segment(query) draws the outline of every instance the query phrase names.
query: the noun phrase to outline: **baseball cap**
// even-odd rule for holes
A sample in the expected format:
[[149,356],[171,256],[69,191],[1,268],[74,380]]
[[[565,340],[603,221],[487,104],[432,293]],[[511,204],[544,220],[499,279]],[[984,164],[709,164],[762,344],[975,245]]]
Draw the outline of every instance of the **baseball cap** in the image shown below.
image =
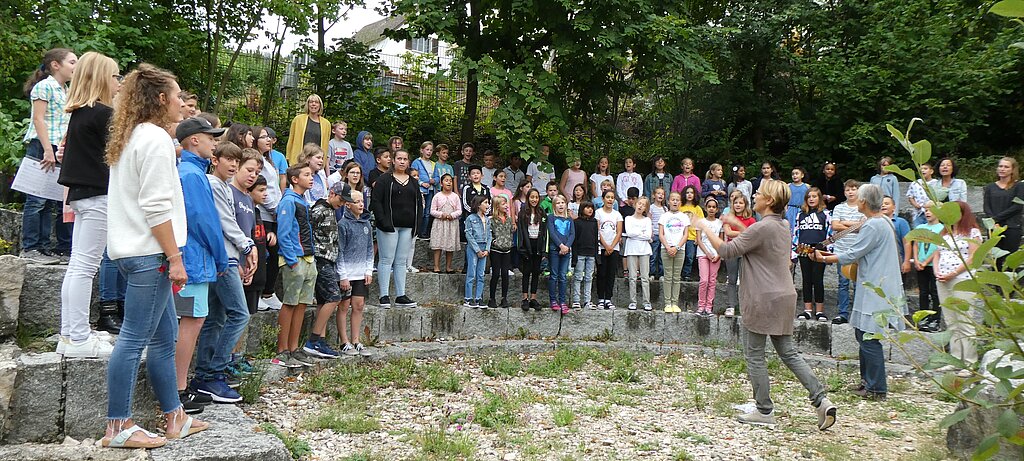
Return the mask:
[[341,198],[343,202],[353,202],[352,193],[352,189],[349,185],[342,181],[338,181],[330,187],[330,192],[331,192],[337,195]]
[[214,128],[210,122],[203,118],[195,117],[191,117],[179,123],[175,133],[177,139],[181,142],[186,138],[195,134],[202,133],[210,134],[216,137],[222,135],[226,130],[223,128]]

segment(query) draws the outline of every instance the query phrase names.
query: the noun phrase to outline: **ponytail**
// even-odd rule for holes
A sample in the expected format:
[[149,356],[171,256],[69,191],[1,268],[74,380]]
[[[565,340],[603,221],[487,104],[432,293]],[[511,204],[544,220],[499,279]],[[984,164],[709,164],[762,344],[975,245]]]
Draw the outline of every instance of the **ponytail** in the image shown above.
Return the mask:
[[62,62],[68,54],[72,53],[72,50],[65,48],[55,48],[45,52],[41,65],[32,72],[24,84],[23,89],[26,97],[30,97],[31,92],[34,86],[51,75],[50,72],[50,63],[55,62]]

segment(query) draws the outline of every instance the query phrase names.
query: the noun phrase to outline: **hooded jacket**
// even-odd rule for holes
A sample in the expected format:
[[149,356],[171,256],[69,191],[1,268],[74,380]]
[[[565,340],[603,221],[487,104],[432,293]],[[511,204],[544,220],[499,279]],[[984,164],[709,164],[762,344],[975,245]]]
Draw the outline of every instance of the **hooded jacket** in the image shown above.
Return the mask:
[[537,241],[537,245],[532,245],[528,232],[528,227],[532,215],[521,210],[518,214],[517,231],[518,240],[517,249],[521,255],[541,255],[545,253],[546,247],[545,243],[547,230],[547,215],[542,215],[539,223],[540,231]]
[[357,136],[356,141],[356,145],[354,149],[354,159],[360,166],[365,180],[369,181],[369,173],[376,168],[376,160],[372,152],[365,149],[363,145],[364,138],[371,133],[367,131],[360,131]]
[[211,187],[206,174],[210,161],[183,149],[178,171],[183,193],[187,225],[187,241],[182,250],[183,261],[188,277],[188,283],[208,283],[217,281],[217,274],[226,270],[228,265],[228,258],[220,218],[214,200]]
[[326,199],[320,198],[310,209],[310,221],[313,233],[314,254],[316,258],[323,259],[332,262],[337,262],[339,250],[338,229],[338,222],[336,216],[335,210]]
[[361,216],[356,216],[346,208],[342,218],[338,223],[339,241],[341,245],[337,261],[337,272],[340,280],[360,280],[372,275],[374,257],[373,250],[372,231],[368,213],[364,212]]
[[[284,193],[278,208],[278,238],[279,254],[284,260],[287,265],[291,266],[297,263],[299,258],[313,255],[313,233],[310,218],[310,210],[302,196],[289,188]],[[277,263],[275,260],[270,263]]]

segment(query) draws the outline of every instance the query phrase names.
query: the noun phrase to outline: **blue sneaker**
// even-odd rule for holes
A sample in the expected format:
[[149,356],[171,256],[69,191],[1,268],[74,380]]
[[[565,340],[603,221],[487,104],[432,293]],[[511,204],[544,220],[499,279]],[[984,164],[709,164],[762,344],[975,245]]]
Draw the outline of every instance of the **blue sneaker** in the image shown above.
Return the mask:
[[252,373],[255,369],[254,365],[244,356],[240,354],[232,354],[231,361],[232,366],[242,373],[247,374]]
[[305,344],[302,349],[305,353],[313,357],[328,359],[338,358],[339,354],[327,345],[326,341],[321,338],[315,343],[308,341]]
[[216,374],[213,379],[205,381],[193,380],[194,388],[197,392],[211,396],[215,403],[235,403],[240,402],[242,398],[239,393],[230,387],[226,381],[226,376],[222,374]]

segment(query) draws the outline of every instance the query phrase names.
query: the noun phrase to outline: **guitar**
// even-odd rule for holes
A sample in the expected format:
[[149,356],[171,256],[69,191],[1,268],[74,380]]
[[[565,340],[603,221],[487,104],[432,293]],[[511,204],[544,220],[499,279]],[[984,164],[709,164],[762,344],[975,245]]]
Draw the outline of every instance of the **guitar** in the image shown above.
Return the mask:
[[[806,256],[817,250],[827,252],[827,247],[836,241],[845,237],[850,234],[858,232],[860,228],[866,221],[862,221],[842,231],[836,232],[831,236],[825,240],[816,244],[797,244],[795,252],[799,255]],[[844,276],[851,281],[856,281],[857,276],[858,264],[855,262],[850,264],[841,266],[840,270]]]

